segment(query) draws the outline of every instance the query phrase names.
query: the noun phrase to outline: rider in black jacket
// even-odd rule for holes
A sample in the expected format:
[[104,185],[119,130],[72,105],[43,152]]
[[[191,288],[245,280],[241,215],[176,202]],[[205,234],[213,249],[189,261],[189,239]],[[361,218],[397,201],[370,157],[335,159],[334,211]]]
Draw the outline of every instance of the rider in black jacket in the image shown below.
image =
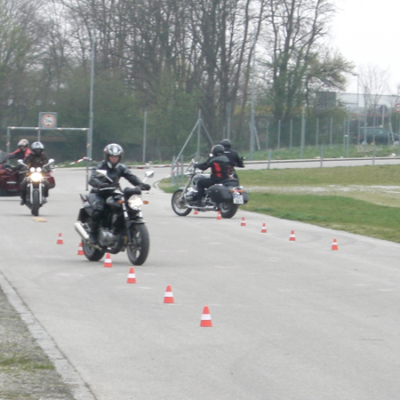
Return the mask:
[[203,178],[199,180],[197,184],[198,188],[197,201],[197,206],[201,207],[202,198],[204,193],[205,188],[209,187],[216,183],[223,181],[229,178],[230,170],[230,163],[228,158],[224,154],[224,149],[222,145],[218,144],[212,148],[212,156],[206,161],[202,163],[196,163],[194,168],[198,168],[202,170],[205,170],[210,167],[212,172],[210,178]]
[[[131,171],[126,165],[120,163],[123,155],[123,150],[120,145],[113,143],[107,145],[104,150],[104,160],[98,164],[93,168],[89,183],[92,187],[89,197],[89,201],[94,210],[92,217],[91,229],[89,239],[91,244],[95,244],[97,241],[97,234],[100,223],[105,207],[106,199],[111,195],[113,190],[117,187],[119,180],[122,177],[128,180],[133,185],[138,186],[143,190],[150,190],[150,185],[144,183],[135,175]],[[96,170],[102,170],[107,171],[107,176],[114,182],[112,183],[104,178],[96,176]],[[108,188],[111,190],[100,190]]]
[[[31,151],[24,160],[24,162],[27,166],[28,170],[33,167],[34,168],[43,168],[48,162],[47,157],[44,152],[44,146],[41,142],[37,141],[31,144]],[[21,182],[20,187],[21,205],[24,205],[26,201],[27,187],[28,181],[25,179]],[[47,202],[47,199],[49,192],[50,185],[46,178],[43,182],[44,186],[43,197],[43,203]],[[49,169],[46,171],[50,171],[50,167],[45,167]]]
[[229,139],[225,139],[221,141],[221,144],[224,148],[224,155],[227,156],[230,162],[231,166],[231,172],[236,179],[238,179],[238,177],[235,171],[235,167],[243,168],[245,167],[242,159],[237,152],[231,149],[231,142]]

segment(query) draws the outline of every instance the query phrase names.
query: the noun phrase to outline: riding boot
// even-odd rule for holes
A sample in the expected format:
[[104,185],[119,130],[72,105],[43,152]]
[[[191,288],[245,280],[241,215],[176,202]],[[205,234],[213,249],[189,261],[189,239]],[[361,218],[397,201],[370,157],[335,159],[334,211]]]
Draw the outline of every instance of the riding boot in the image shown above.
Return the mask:
[[97,239],[98,233],[99,223],[96,221],[92,221],[90,226],[89,239],[90,244],[94,244],[93,245],[97,243]]

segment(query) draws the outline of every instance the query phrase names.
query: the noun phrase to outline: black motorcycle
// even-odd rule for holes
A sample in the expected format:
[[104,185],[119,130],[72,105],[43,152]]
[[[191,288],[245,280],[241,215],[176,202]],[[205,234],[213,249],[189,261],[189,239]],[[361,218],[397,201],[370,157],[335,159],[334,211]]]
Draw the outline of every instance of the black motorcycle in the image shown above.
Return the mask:
[[232,178],[226,180],[220,183],[213,185],[204,191],[204,195],[202,199],[202,204],[199,208],[197,204],[198,189],[197,185],[199,180],[203,178],[209,178],[211,174],[205,174],[195,168],[195,162],[192,160],[185,173],[188,179],[186,185],[176,190],[172,196],[171,203],[173,211],[179,216],[187,216],[192,210],[205,211],[220,211],[222,218],[232,218],[236,213],[239,206],[248,202],[249,198],[248,193],[239,183],[238,179]]
[[[141,208],[144,203],[141,197],[141,189],[138,187],[127,187],[123,189],[118,185],[114,187],[102,189],[112,191],[111,195],[107,198],[104,216],[99,227],[98,238],[98,243],[94,245],[89,243],[89,237],[93,208],[89,201],[89,195],[80,195],[83,205],[78,216],[78,222],[75,223],[75,228],[82,239],[82,247],[84,254],[89,261],[99,261],[106,252],[114,254],[127,250],[127,254],[130,261],[133,265],[142,265],[146,260],[149,252],[150,242],[148,230],[142,217],[142,213]],[[97,177],[102,177],[107,180],[112,181],[107,175],[107,172],[102,170],[96,170]],[[154,175],[154,171],[147,171],[143,182]]]
[[18,160],[18,163],[26,169],[26,177],[23,179],[27,180],[27,188],[25,202],[26,206],[31,210],[31,214],[35,216],[39,216],[39,210],[47,201],[44,196],[45,184],[47,184],[48,188],[51,189],[55,187],[55,181],[52,175],[51,166],[55,161],[54,159],[50,159],[47,164],[42,167],[44,168],[39,167],[35,168],[33,167],[29,168],[24,162],[23,160]]

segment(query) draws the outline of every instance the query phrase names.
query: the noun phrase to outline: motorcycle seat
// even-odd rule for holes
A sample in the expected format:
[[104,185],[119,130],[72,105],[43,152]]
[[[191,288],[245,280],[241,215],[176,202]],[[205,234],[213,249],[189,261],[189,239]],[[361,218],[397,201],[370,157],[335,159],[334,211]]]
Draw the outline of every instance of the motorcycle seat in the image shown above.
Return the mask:
[[239,183],[238,179],[234,178],[229,178],[227,179],[222,182],[224,186],[235,186],[239,185]]

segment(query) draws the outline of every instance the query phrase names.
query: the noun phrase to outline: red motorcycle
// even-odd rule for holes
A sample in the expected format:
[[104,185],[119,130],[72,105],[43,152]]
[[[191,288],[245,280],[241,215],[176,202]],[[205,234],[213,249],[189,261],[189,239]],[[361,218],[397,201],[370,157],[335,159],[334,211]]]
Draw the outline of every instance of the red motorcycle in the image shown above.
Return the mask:
[[[20,196],[20,183],[23,179],[27,172],[27,170],[20,165],[17,167],[12,166],[4,162],[5,156],[7,153],[0,151],[0,197],[13,196]],[[45,174],[49,184],[50,189],[55,187],[55,181],[51,171]]]

